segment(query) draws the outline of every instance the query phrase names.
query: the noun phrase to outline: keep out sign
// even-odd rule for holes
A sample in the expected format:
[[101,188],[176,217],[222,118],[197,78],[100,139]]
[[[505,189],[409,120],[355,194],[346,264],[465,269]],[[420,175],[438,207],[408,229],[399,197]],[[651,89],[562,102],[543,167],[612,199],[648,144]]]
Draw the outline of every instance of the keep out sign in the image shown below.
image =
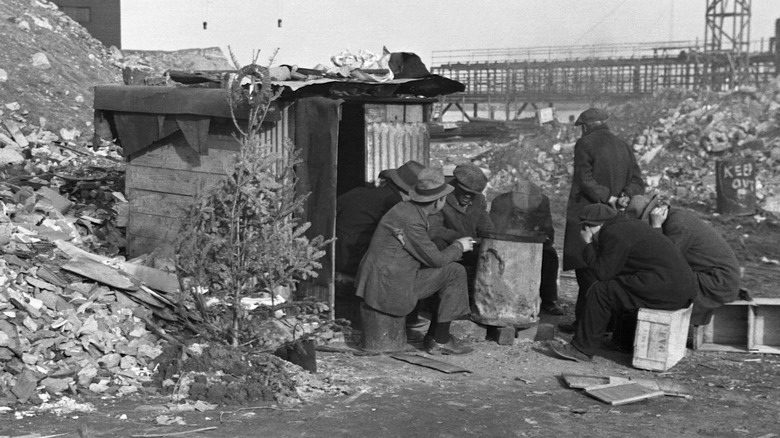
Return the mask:
[[717,161],[716,166],[716,177],[717,207],[719,212],[723,214],[740,215],[750,215],[755,213],[756,208],[755,185],[756,164],[752,160],[747,159],[739,161]]

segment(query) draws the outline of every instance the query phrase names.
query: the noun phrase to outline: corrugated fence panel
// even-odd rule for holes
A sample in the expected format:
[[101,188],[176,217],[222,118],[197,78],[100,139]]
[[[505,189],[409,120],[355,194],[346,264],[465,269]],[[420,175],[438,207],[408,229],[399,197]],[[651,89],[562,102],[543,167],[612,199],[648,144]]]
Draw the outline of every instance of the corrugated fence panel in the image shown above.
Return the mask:
[[427,124],[423,123],[366,123],[366,181],[375,181],[382,170],[399,167],[409,160],[414,160],[428,166],[430,154],[429,147],[429,134]]

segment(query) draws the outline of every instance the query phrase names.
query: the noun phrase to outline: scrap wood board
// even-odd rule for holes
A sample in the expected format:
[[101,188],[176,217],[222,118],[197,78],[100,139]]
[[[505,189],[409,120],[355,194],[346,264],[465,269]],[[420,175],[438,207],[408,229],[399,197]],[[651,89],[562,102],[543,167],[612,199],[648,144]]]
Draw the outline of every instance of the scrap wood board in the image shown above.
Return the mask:
[[471,371],[451,364],[415,354],[400,353],[391,355],[392,358],[413,364],[437,370],[446,373],[457,373],[459,372],[470,373]]
[[664,395],[664,391],[650,389],[638,383],[630,383],[611,384],[593,387],[585,389],[585,392],[592,397],[609,404],[615,406],[627,404],[647,399]]
[[576,375],[562,375],[563,378],[568,387],[574,389],[585,389],[598,386],[611,385],[630,382],[628,378],[615,377],[609,376],[598,376]]

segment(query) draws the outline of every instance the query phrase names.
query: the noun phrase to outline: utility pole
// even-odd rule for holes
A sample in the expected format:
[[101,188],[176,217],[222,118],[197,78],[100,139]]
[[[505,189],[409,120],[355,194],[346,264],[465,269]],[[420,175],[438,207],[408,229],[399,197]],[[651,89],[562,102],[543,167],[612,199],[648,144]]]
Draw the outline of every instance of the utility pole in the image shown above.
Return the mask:
[[720,90],[733,88],[751,83],[749,58],[751,8],[751,0],[707,0],[706,15],[705,40],[704,50],[707,62],[706,71],[704,77],[705,85],[714,90]]

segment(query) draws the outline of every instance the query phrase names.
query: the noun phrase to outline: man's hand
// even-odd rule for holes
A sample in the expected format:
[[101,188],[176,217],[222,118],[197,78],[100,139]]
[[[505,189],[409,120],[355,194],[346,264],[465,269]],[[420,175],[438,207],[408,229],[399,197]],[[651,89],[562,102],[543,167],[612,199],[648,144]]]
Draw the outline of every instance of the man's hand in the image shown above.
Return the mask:
[[618,198],[614,196],[610,196],[610,197],[608,200],[608,204],[613,208],[617,209],[616,204],[618,200]]
[[580,235],[582,239],[585,243],[586,245],[591,243],[593,240],[593,235],[592,231],[590,227],[583,227],[580,232]]
[[617,200],[616,205],[617,203],[617,209],[619,210],[623,210],[628,206],[630,202],[630,198],[629,196],[625,194],[621,194],[621,195]]
[[457,239],[455,242],[459,243],[462,247],[464,252],[472,251],[473,250],[473,246],[476,242],[473,238],[469,237],[464,237]]
[[668,216],[668,205],[662,205],[656,207],[651,210],[650,215],[650,223],[653,228],[661,228]]

